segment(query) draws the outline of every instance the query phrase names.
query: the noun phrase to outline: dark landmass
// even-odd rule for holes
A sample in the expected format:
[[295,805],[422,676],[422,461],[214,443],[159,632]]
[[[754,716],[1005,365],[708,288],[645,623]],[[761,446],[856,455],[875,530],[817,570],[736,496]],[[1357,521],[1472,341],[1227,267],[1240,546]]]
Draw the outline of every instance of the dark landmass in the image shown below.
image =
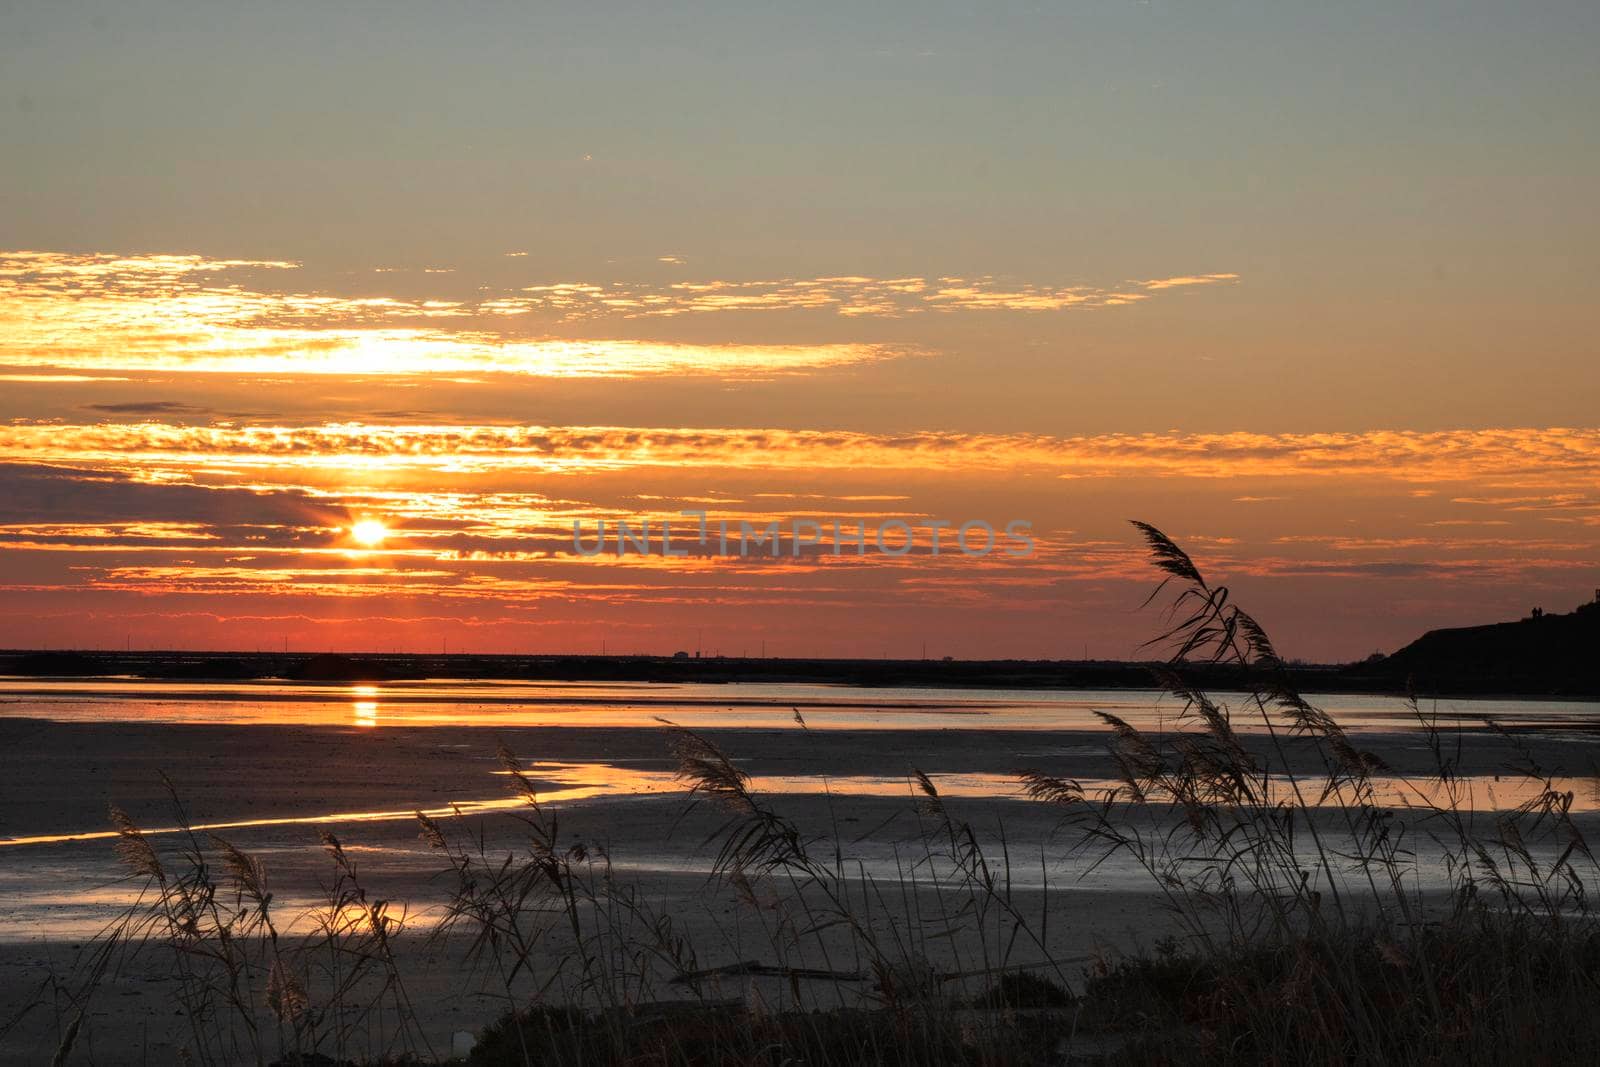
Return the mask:
[[[282,680],[339,683],[437,678],[472,679],[729,683],[752,682],[900,686],[1097,689],[1152,687],[1156,662],[1095,661],[819,659],[619,655],[405,654],[391,653],[307,654],[158,651],[0,651],[0,674],[45,677],[127,676],[170,680]],[[1292,668],[1298,682],[1310,689],[1361,688],[1340,666],[1305,665]],[[1219,667],[1197,668],[1200,677],[1221,688],[1238,672]]]
[[[0,674],[37,677],[134,677],[151,679],[230,681],[271,680],[338,683],[412,680],[428,678],[581,681],[838,684],[872,687],[942,687],[1038,689],[1139,689],[1153,687],[1157,661],[800,659],[709,656],[332,653],[136,651],[48,651],[0,650]],[[1290,664],[1290,682],[1302,691],[1512,696],[1600,696],[1600,603],[1599,599],[1567,615],[1539,614],[1517,622],[1432,631],[1390,656],[1344,665]],[[1186,672],[1202,686],[1221,690],[1237,687],[1241,672],[1230,666],[1191,664]]]
[[1502,693],[1524,695],[1600,695],[1600,593],[1596,600],[1564,615],[1537,611],[1521,621],[1431,631],[1372,667],[1381,675],[1403,682],[1408,677],[1419,692],[1450,694]]
[[[507,680],[834,684],[873,687],[934,687],[1024,689],[1146,689],[1154,687],[1155,662],[994,660],[990,661],[809,659],[566,655],[470,655],[235,653],[167,651],[0,651],[0,675],[39,677],[131,677],[155,680],[234,681],[269,680],[339,683],[395,681],[433,678]],[[1290,671],[1294,685],[1311,692],[1399,691],[1400,685],[1365,665],[1295,665]],[[1190,672],[1197,681],[1216,690],[1234,687],[1240,674],[1235,668],[1197,665]]]

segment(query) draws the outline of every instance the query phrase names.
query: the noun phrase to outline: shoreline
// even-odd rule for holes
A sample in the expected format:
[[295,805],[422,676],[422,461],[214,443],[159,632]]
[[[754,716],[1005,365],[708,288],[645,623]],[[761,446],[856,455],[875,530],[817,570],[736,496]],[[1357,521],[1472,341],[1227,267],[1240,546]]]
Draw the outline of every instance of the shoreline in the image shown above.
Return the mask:
[[[956,660],[756,657],[712,655],[570,654],[427,654],[364,652],[337,653],[170,650],[149,651],[0,649],[0,679],[9,680],[302,684],[402,683],[435,680],[577,684],[638,683],[725,685],[771,684],[835,686],[854,689],[924,688],[946,690],[998,689],[1032,691],[1148,690],[1157,672],[1171,666],[1163,660]],[[1411,674],[1386,670],[1382,663],[1289,664],[1286,676],[1295,689],[1310,695],[1406,696]],[[1600,680],[1565,677],[1515,689],[1478,681],[1419,689],[1419,696],[1459,699],[1520,700],[1600,699]],[[1182,668],[1198,685],[1215,690],[1231,689],[1243,676],[1235,666],[1191,662]]]
[[[679,653],[675,655],[316,653],[307,652],[52,650],[0,650],[0,676],[67,679],[136,677],[156,681],[273,681],[351,683],[434,679],[575,682],[690,682],[710,685],[751,683],[822,684],[870,688],[913,687],[1065,690],[1150,688],[1156,670],[1167,665],[1159,660],[980,660],[761,658]],[[1303,664],[1290,667],[1291,680],[1303,691],[1390,695],[1404,692],[1404,681],[1381,677],[1359,664]],[[1218,665],[1195,664],[1188,668],[1199,683],[1219,690],[1240,676],[1238,670]]]

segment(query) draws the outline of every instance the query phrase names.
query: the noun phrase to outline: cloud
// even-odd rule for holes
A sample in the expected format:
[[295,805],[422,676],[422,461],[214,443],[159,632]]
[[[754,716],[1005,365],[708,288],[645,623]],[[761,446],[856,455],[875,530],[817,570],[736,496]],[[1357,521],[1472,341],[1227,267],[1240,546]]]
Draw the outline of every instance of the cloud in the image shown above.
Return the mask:
[[1158,291],[1172,288],[1209,285],[1233,282],[1239,280],[1239,275],[1232,273],[1215,273],[1211,274],[1180,276],[1142,281],[1137,283],[1147,290]]
[[78,383],[101,382],[127,382],[130,378],[99,375],[67,374],[0,374],[0,381],[27,383]]
[[1503,495],[1488,497],[1454,497],[1450,502],[1459,504],[1490,506],[1508,512],[1585,511],[1600,511],[1600,499],[1583,492],[1533,495]]
[[85,405],[85,409],[108,414],[125,415],[180,415],[209,413],[208,409],[193,406],[174,401],[148,401],[146,402],[102,403]]
[[[101,371],[391,376],[505,374],[560,378],[627,378],[666,375],[701,375],[732,379],[767,378],[901,357],[915,352],[907,346],[857,343],[797,344],[701,344],[630,339],[579,340],[523,337],[503,330],[505,316],[533,309],[490,299],[475,303],[267,291],[239,283],[219,285],[218,272],[289,269],[293,264],[173,257],[122,258],[34,253],[0,253],[0,366]],[[20,375],[31,380],[67,380],[68,375]]]
[[882,278],[852,275],[762,280],[716,280],[684,281],[661,285],[623,282],[542,284],[523,288],[520,297],[497,300],[494,305],[500,314],[520,314],[535,308],[575,319],[614,314],[634,318],[665,317],[739,311],[819,311],[846,317],[901,317],[918,314],[988,311],[1053,312],[1125,306],[1148,299],[1151,293],[1180,286],[1225,284],[1239,280],[1235,273],[1135,281],[1117,289],[1088,285],[1064,287],[1005,281],[994,276]]
[[72,279],[97,278],[108,284],[140,284],[159,279],[170,279],[199,274],[212,274],[245,270],[293,270],[301,265],[290,261],[231,259],[211,259],[196,255],[145,255],[81,254],[40,251],[0,252],[0,278]]
[[749,469],[827,469],[842,463],[896,470],[1036,470],[1067,478],[1135,477],[1221,479],[1248,477],[1373,477],[1402,482],[1485,480],[1516,486],[1570,485],[1575,477],[1600,477],[1600,429],[1538,428],[1297,434],[1115,434],[1069,437],[1034,434],[971,434],[925,431],[891,434],[812,430],[333,423],[309,426],[180,425],[152,420],[118,424],[68,425],[14,423],[0,427],[0,459],[64,462],[137,460],[186,464],[275,465],[287,459],[303,464],[348,464],[388,467],[557,470],[650,468],[701,465]]
[[1437,560],[1387,560],[1365,561],[1321,560],[1294,560],[1266,557],[1235,560],[1227,569],[1231,575],[1246,574],[1255,577],[1361,578],[1407,580],[1499,582],[1529,582],[1551,575],[1569,581],[1572,572],[1591,570],[1595,564],[1592,559],[1547,559],[1522,557]]
[[220,488],[166,481],[137,481],[125,473],[84,467],[50,466],[23,462],[0,464],[0,523],[14,529],[78,523],[99,527],[119,523],[176,523],[195,526],[240,527],[295,531],[325,529],[348,521],[348,511],[342,504],[291,487],[262,492],[241,488]]
[[[1220,274],[1130,282],[1115,288],[1006,282],[993,277],[887,278],[841,275],[765,280],[706,280],[663,283],[558,281],[502,291],[483,289],[474,299],[411,299],[288,291],[263,285],[279,275],[293,279],[297,264],[276,261],[214,260],[196,256],[115,256],[13,251],[0,254],[0,366],[86,371],[390,376],[508,374],[558,378],[628,378],[664,375],[703,375],[734,379],[767,378],[915,355],[916,348],[879,343],[775,344],[701,344],[621,338],[567,339],[529,334],[580,321],[622,322],[740,311],[810,311],[849,319],[968,312],[1052,312],[1128,306],[1172,286],[1231,283],[1237,276]],[[39,374],[28,379],[68,380],[68,376]],[[425,268],[424,275],[446,273],[445,268]]]

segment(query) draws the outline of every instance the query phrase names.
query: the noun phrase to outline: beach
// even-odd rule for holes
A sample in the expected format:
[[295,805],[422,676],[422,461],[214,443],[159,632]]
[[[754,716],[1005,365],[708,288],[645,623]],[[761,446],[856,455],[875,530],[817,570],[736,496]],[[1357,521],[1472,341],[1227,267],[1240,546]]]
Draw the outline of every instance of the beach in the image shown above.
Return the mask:
[[[1118,776],[1106,725],[1078,712],[1097,698],[1064,700],[1051,712],[1019,708],[991,695],[769,692],[722,687],[716,708],[693,693],[646,688],[566,714],[560,725],[521,725],[546,713],[537,702],[460,706],[460,723],[408,721],[404,693],[338,688],[256,692],[249,701],[200,687],[152,691],[121,682],[118,699],[65,686],[48,700],[18,694],[0,723],[6,801],[0,808],[0,893],[7,902],[0,938],[0,997],[10,1015],[34,999],[42,1001],[3,1042],[9,1063],[49,1054],[67,1022],[53,1010],[52,982],[66,986],[105,929],[149,882],[127,870],[107,811],[114,804],[172,861],[190,841],[224,840],[260,861],[286,934],[311,931],[335,877],[322,833],[335,834],[370,898],[386,900],[403,925],[393,944],[423,1031],[442,1049],[456,1032],[474,1032],[505,1010],[506,992],[459,932],[438,933],[453,891],[445,855],[421,836],[416,811],[489,854],[527,853],[526,813],[554,820],[562,848],[583,845],[591,869],[628,888],[651,914],[668,915],[702,970],[772,957],[761,905],[712,873],[730,812],[677,778],[672,729],[656,718],[687,717],[823,855],[847,855],[850,884],[895,886],[897,909],[935,913],[952,874],[940,841],[941,816],[913,775],[926,773],[944,813],[970,826],[1002,873],[1013,906],[1046,932],[1038,945],[1015,950],[1014,962],[1054,960],[1070,982],[1098,960],[1147,950],[1179,930],[1146,874],[1119,858],[1105,863],[1058,808],[1023,797],[1018,775],[1028,769],[1110,787]],[[1531,760],[1574,790],[1576,818],[1594,821],[1594,715],[1583,706],[1528,703],[1504,711],[1514,726],[1500,733],[1472,719],[1473,701],[1444,708],[1485,819],[1524,800],[1523,777],[1494,770]],[[170,951],[151,945],[122,959],[102,984],[87,1023],[94,1048],[169,1054],[185,1040]],[[1355,737],[1381,755],[1392,779],[1425,782],[1433,755],[1422,732],[1398,725],[1387,697],[1371,699]],[[945,972],[974,969],[985,948],[964,931],[929,943],[930,963]],[[1155,693],[1114,695],[1131,718],[1181,727]],[[1312,778],[1312,752],[1258,730],[1240,733],[1265,758],[1276,744]],[[783,998],[782,983],[728,977],[725,993]],[[502,749],[515,754],[535,795],[531,803],[503,763]],[[898,726],[896,715],[942,716],[943,726]],[[557,930],[548,943],[551,968],[570,939]],[[263,710],[293,709],[298,722],[264,722]],[[436,708],[447,693],[411,694],[417,707]],[[721,716],[760,725],[707,726]],[[756,887],[758,901],[785,886]]]

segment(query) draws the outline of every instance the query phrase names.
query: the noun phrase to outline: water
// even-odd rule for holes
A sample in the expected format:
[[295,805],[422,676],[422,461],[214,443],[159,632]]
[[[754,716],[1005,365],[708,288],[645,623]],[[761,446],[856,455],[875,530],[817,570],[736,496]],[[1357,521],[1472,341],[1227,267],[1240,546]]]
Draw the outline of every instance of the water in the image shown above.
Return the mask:
[[[309,899],[321,870],[317,831],[330,826],[405,898],[426,899],[438,861],[415,841],[415,814],[493,816],[524,804],[493,757],[498,728],[545,727],[525,767],[545,806],[571,809],[569,825],[613,843],[620,870],[702,875],[708,862],[698,838],[672,837],[684,790],[658,733],[662,718],[696,729],[718,729],[730,752],[754,757],[753,790],[836,809],[861,869],[890,880],[898,873],[920,793],[907,772],[911,759],[922,761],[941,796],[955,800],[1004,801],[1007,838],[1021,855],[1062,854],[1053,814],[1023,800],[1016,769],[1031,765],[1078,778],[1090,792],[1117,784],[1106,778],[1104,711],[1151,731],[1178,727],[1182,706],[1157,690],[1066,691],[855,687],[801,684],[682,684],[429,680],[357,685],[250,682],[208,683],[0,678],[0,718],[62,724],[21,728],[30,738],[55,734],[49,769],[26,776],[29,741],[0,758],[0,788],[31,780],[37,797],[14,793],[0,835],[0,892],[10,903],[0,940],[82,937],[138,891],[120,870],[104,813],[108,798],[140,812],[143,829],[167,849],[183,844],[155,771],[175,768],[195,825],[269,857],[287,899]],[[1572,764],[1550,784],[1573,793],[1573,812],[1600,811],[1590,751],[1599,739],[1600,702],[1450,699],[1425,705],[1439,723],[1465,725],[1488,765],[1515,753],[1481,724],[1490,717]],[[1382,752],[1410,750],[1413,768],[1425,747],[1413,712],[1397,697],[1339,694],[1313,700]],[[1481,764],[1462,778],[1463,810],[1499,813],[1530,800],[1546,787],[1543,779],[1493,775]],[[1434,796],[1424,773],[1376,777],[1377,796],[1398,808],[1421,807]],[[1088,889],[1144,886],[1142,871],[1114,860],[1077,885]],[[1053,860],[1050,871],[1018,870],[1019,885],[1059,884],[1073,875],[1067,860]],[[1261,729],[1238,694],[1215,694],[1235,709],[1241,730]],[[83,731],[82,726],[171,726],[171,730]],[[250,728],[193,733],[191,726]]]
[[[661,717],[693,728],[793,728],[797,710],[811,729],[909,729],[1104,730],[1095,712],[1109,712],[1141,728],[1162,729],[1177,725],[1182,706],[1157,690],[1064,691],[925,688],[865,688],[831,685],[755,683],[601,683],[429,680],[350,685],[267,682],[150,682],[136,679],[54,680],[0,678],[0,717],[32,717],[64,722],[131,722],[241,725],[390,726],[512,726],[655,727]],[[1423,710],[1443,722],[1479,723],[1487,717],[1507,726],[1578,732],[1600,728],[1600,701],[1453,698],[1426,702]],[[1415,716],[1400,697],[1331,693],[1312,699],[1349,729],[1387,732],[1415,727]],[[1242,712],[1245,701],[1241,694],[1218,693],[1215,698]],[[1239,714],[1239,728],[1259,728],[1253,715]]]

